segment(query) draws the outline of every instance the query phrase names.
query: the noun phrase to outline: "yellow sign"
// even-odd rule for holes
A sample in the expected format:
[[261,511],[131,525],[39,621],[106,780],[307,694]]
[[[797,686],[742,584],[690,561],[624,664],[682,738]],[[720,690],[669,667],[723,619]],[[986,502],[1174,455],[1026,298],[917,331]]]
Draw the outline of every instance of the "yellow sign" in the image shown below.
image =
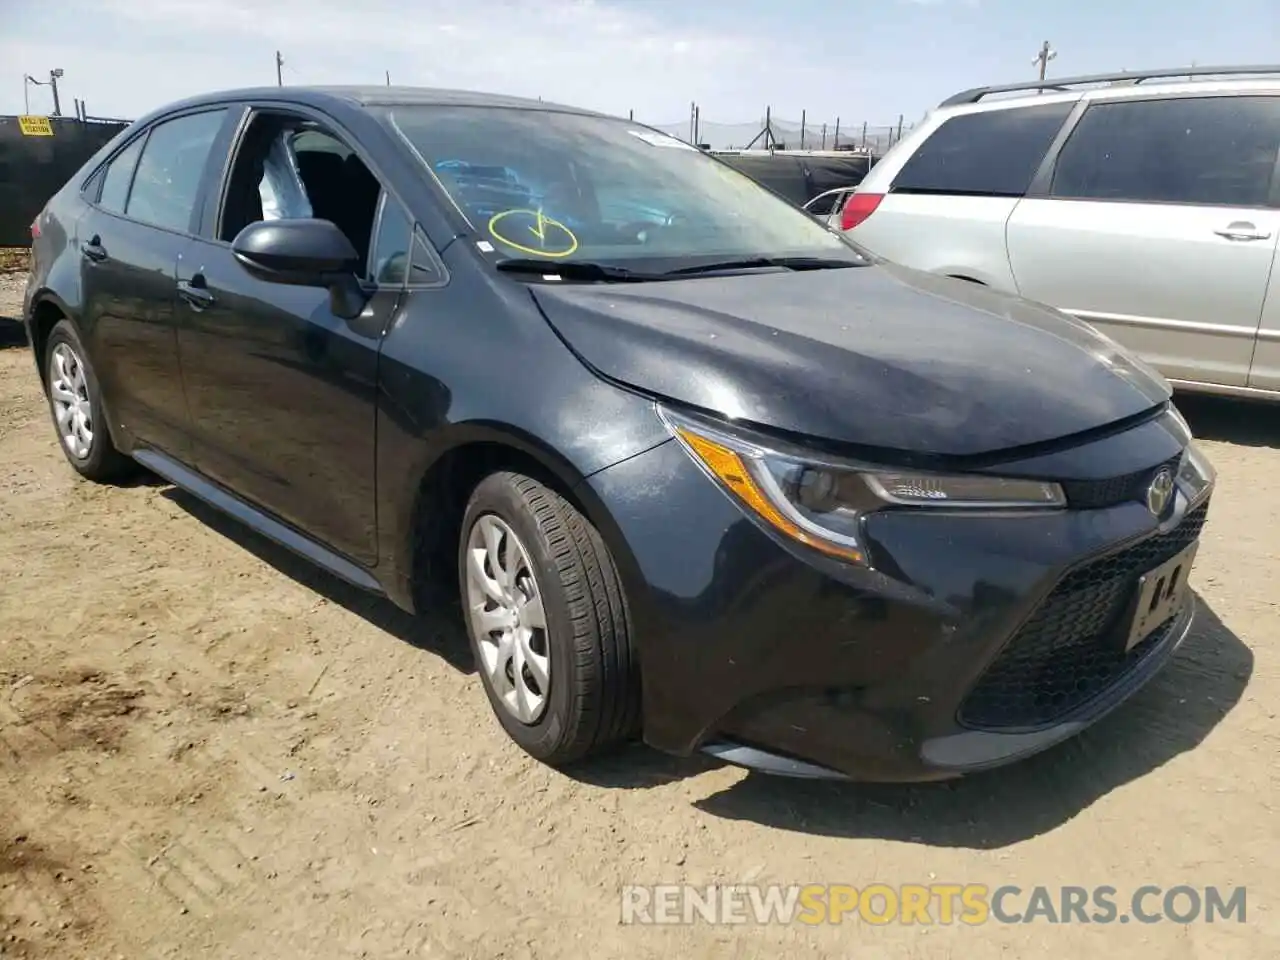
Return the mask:
[[54,132],[49,118],[42,116],[18,116],[20,132],[26,136],[53,136]]
[[[488,232],[500,242],[523,253],[550,258],[568,257],[578,249],[578,239],[568,227],[558,221],[548,217],[540,210],[515,209],[498,213],[491,218],[488,224]],[[536,239],[538,246],[532,245]]]

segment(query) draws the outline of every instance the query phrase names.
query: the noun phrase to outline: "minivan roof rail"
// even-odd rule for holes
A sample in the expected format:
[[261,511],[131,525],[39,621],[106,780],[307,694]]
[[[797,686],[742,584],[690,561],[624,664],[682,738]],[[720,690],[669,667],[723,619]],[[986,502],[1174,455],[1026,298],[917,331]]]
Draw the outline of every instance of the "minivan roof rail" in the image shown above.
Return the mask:
[[1059,92],[1067,92],[1069,88],[1086,85],[1108,83],[1121,84],[1126,83],[1135,84],[1154,79],[1252,75],[1280,75],[1280,65],[1247,65],[1243,66],[1180,67],[1145,70],[1126,71],[974,88],[960,92],[943,101],[939,107],[946,107],[976,103],[993,94],[1043,90]]

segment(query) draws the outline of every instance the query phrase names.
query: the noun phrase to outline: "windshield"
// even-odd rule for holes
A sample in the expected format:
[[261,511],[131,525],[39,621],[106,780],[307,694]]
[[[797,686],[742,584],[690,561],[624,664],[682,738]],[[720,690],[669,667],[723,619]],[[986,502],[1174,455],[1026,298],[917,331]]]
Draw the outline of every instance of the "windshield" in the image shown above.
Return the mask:
[[444,105],[394,107],[389,120],[426,163],[495,259],[535,258],[561,262],[586,261],[656,271],[702,262],[797,257],[864,262],[858,250],[815,220],[736,171],[682,141],[626,121],[547,110]]

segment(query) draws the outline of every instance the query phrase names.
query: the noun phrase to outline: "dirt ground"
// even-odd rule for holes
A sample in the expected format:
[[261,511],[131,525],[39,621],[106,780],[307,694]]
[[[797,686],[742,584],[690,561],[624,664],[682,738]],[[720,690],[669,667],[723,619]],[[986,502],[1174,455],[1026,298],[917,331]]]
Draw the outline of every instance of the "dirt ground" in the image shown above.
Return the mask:
[[[317,572],[158,481],[111,489],[78,481],[59,453],[21,329],[0,319],[0,956],[45,958],[246,957],[704,958],[719,957],[966,958],[1082,957],[1232,960],[1280,957],[1280,820],[1277,816],[1280,604],[1280,409],[1189,399],[1184,408],[1220,471],[1220,485],[1193,578],[1204,605],[1197,632],[1174,662],[1130,704],[1075,741],[1015,767],[947,785],[902,788],[771,780],[701,759],[673,760],[639,747],[566,776],[531,762],[506,739],[488,709],[457,624],[414,620]],[[621,926],[622,883],[960,883],[1116,886],[1122,899],[1142,884],[1248,887],[1246,923],[1132,925],[836,926]],[[17,316],[22,277],[0,275],[0,316]]]

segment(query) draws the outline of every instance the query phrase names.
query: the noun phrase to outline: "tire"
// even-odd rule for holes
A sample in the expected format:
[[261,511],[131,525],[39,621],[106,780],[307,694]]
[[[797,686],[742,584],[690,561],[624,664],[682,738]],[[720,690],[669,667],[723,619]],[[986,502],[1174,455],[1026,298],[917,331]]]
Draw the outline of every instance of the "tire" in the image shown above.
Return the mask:
[[[600,753],[636,735],[640,716],[639,673],[633,656],[627,608],[621,583],[605,542],[588,520],[560,495],[528,476],[502,471],[488,476],[474,490],[464,515],[458,553],[459,581],[463,612],[477,668],[494,713],[510,737],[532,757],[556,767]],[[498,527],[507,531],[498,541],[499,560],[517,573],[509,592],[517,607],[532,595],[541,599],[542,629],[530,603],[523,608],[525,620],[512,627],[504,661],[504,630],[487,631],[476,604],[498,615],[510,616],[510,609],[481,587],[472,563],[477,562],[490,587],[502,587],[484,537]],[[513,679],[520,662],[523,686],[541,694],[541,710],[520,715],[520,697]],[[542,689],[535,669],[540,655],[545,656],[546,689]],[[527,629],[527,648],[514,638]],[[525,565],[532,576],[532,584],[522,575]]]
[[[54,326],[46,342],[44,353],[46,394],[61,450],[73,468],[82,476],[92,481],[105,483],[123,479],[137,472],[137,463],[116,449],[111,438],[103,408],[98,381],[76,330],[69,320],[63,319]],[[73,429],[64,429],[59,410],[66,406],[62,399],[69,396],[75,397],[80,412],[89,414],[84,423],[92,438],[83,444],[85,435]],[[74,413],[68,422],[75,422]]]

